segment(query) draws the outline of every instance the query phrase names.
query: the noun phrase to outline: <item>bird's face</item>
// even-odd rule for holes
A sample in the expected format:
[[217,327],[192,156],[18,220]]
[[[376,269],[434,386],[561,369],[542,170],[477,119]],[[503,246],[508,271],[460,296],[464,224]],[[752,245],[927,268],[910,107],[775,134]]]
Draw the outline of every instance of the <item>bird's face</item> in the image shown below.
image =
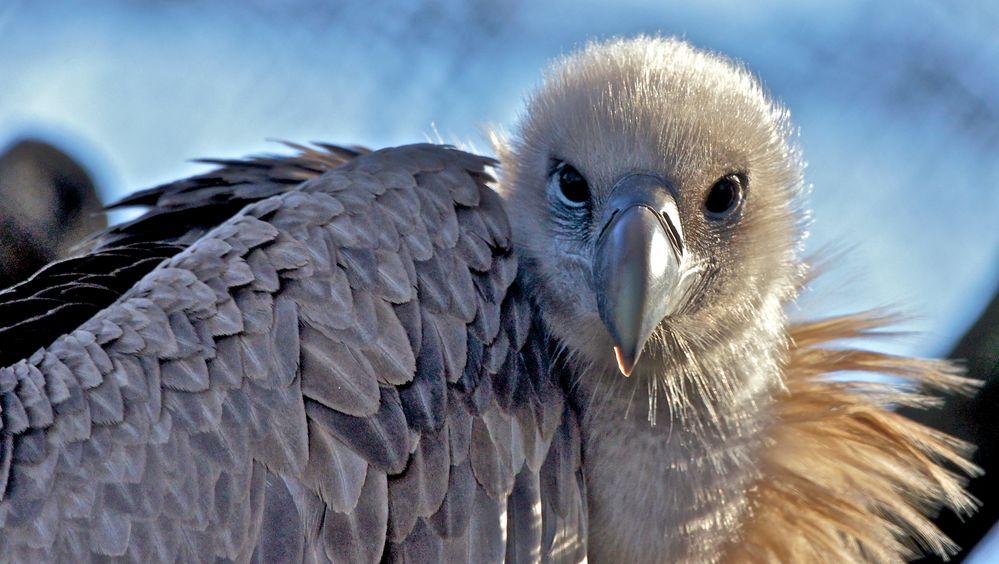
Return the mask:
[[769,100],[746,70],[673,39],[642,38],[593,46],[556,64],[530,102],[505,172],[504,185],[525,274],[537,288],[543,317],[570,355],[592,366],[615,366],[625,375],[644,369],[639,359],[675,355],[678,350],[690,356],[723,344],[726,337],[767,315],[780,324],[780,303],[790,292],[799,273],[795,258],[802,235],[795,206],[802,179],[797,153],[788,142],[785,114]]

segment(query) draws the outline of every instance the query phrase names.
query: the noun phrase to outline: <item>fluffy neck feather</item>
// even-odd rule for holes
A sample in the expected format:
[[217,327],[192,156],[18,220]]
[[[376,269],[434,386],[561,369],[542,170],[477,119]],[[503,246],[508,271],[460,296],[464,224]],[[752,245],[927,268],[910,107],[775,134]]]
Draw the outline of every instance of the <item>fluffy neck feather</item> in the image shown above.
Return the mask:
[[[786,388],[774,405],[776,417],[768,433],[768,443],[761,453],[761,477],[748,492],[751,511],[725,551],[726,562],[769,562],[856,561],[901,562],[925,551],[945,556],[958,550],[927,517],[943,506],[960,514],[969,514],[978,504],[963,488],[965,476],[975,476],[981,471],[965,457],[971,452],[968,444],[915,422],[893,411],[894,406],[932,407],[940,402],[931,392],[971,393],[976,382],[960,375],[962,371],[947,361],[899,357],[839,346],[841,340],[876,336],[891,320],[871,314],[839,317],[790,327],[792,345],[784,376]],[[829,374],[846,371],[861,371],[901,377],[914,385],[904,389],[897,385],[830,380]]]
[[[716,351],[735,367],[753,367],[757,385],[748,385],[719,403],[687,401],[682,417],[659,410],[650,425],[651,394],[640,378],[625,380],[618,375],[582,374],[572,399],[583,416],[583,439],[590,519],[590,560],[596,562],[743,562],[868,561],[899,562],[922,551],[951,555],[957,548],[926,518],[942,505],[965,514],[977,504],[963,489],[964,476],[979,472],[965,457],[969,446],[899,415],[890,409],[897,405],[930,406],[936,400],[917,389],[901,389],[894,385],[835,381],[827,376],[840,371],[862,371],[901,376],[927,391],[970,391],[972,383],[948,362],[890,356],[838,346],[841,340],[868,336],[887,325],[886,319],[860,315],[798,325],[758,340],[744,339],[741,345]],[[768,360],[758,351],[768,345],[788,353]],[[695,365],[664,363],[679,376]]]
[[[583,453],[587,484],[590,521],[590,560],[596,562],[712,562],[718,559],[726,542],[738,533],[740,524],[745,520],[750,500],[746,493],[761,476],[760,456],[772,416],[774,391],[780,384],[780,368],[785,350],[782,317],[777,313],[739,322],[737,331],[726,330],[725,339],[709,340],[695,344],[678,332],[662,338],[635,375],[626,380],[610,366],[592,367],[580,374],[572,399],[582,415]],[[767,308],[780,308],[776,301]]]

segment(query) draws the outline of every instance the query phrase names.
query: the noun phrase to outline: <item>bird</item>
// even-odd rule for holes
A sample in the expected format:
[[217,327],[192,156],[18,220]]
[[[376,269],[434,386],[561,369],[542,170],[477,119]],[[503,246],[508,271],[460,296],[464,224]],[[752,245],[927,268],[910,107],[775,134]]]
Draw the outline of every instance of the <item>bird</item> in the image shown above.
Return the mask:
[[[210,172],[133,194],[116,205],[148,207],[144,215],[96,234],[74,258],[53,263],[0,295],[0,528],[0,554],[12,561],[91,561],[114,557],[132,561],[720,562],[899,561],[925,551],[946,555],[958,550],[928,519],[942,507],[966,514],[977,505],[962,485],[978,469],[967,460],[970,445],[905,418],[895,406],[932,407],[941,392],[969,392],[975,385],[948,361],[895,356],[856,348],[848,341],[878,335],[894,318],[881,310],[791,323],[788,311],[813,275],[803,249],[806,226],[804,166],[788,113],[743,65],[673,37],[641,36],[594,42],[555,61],[532,94],[513,137],[497,136],[497,160],[446,146],[420,144],[375,150],[326,144],[290,145],[294,155],[212,160]],[[902,377],[909,385],[831,378],[847,370]]]

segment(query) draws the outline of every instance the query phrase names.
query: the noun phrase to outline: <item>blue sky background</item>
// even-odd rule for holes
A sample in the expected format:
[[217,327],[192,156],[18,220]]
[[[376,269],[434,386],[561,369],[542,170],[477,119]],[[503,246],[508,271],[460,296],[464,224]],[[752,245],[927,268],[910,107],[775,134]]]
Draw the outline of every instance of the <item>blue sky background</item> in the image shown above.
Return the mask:
[[397,3],[380,0],[341,3],[257,1],[51,1],[3,0],[0,4],[0,147],[24,135],[40,136],[65,148],[91,168],[107,200],[204,169],[187,160],[204,156],[225,157],[282,150],[266,139],[319,140],[376,147],[437,138],[490,150],[482,132],[490,125],[512,127],[527,91],[538,81],[546,61],[596,38],[643,33],[673,34],[744,61],[792,111],[808,166],[813,220],[808,249],[847,248],[802,303],[801,315],[822,315],[894,303],[915,318],[904,326],[917,334],[878,347],[903,353],[944,354],[988,302],[999,278],[999,5],[973,2],[919,3],[785,1],[756,6],[724,0],[703,3],[622,1],[609,5],[587,2],[450,1]]

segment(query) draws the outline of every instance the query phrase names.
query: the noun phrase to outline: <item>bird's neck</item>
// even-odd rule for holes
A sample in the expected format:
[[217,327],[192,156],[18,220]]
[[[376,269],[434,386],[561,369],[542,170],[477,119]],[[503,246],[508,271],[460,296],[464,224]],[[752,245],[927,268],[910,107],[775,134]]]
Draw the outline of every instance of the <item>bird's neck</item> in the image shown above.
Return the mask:
[[[597,562],[711,562],[725,543],[736,535],[747,510],[747,491],[760,476],[759,457],[773,405],[773,391],[779,384],[783,328],[772,327],[748,327],[715,349],[698,351],[699,362],[682,355],[646,365],[645,373],[637,373],[627,380],[616,374],[581,374],[572,401],[581,415],[584,465],[587,486],[590,522],[590,560]],[[657,379],[664,384],[650,386]]]

